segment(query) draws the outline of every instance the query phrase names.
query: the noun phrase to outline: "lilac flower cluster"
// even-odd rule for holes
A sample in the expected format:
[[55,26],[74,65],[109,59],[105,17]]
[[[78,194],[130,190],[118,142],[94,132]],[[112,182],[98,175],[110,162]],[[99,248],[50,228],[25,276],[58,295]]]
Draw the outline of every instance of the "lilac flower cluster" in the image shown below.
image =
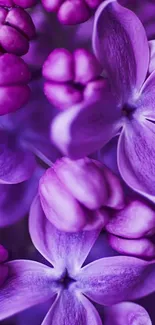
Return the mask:
[[154,146],[155,124],[155,27],[153,14],[155,7],[154,1],[126,0],[40,0],[0,0],[0,194],[0,295],[0,325],[22,325],[26,324],[47,325],[150,325],[155,323],[155,317],[153,305],[155,289],[155,151]]

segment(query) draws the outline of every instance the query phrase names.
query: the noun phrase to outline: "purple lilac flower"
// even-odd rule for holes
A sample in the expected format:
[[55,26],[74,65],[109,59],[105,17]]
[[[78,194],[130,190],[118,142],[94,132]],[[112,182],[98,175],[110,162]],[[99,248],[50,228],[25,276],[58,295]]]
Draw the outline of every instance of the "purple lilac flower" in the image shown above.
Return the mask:
[[[82,266],[88,254],[99,235],[100,229],[67,234],[59,231],[53,226],[44,215],[39,202],[39,198],[37,196],[31,208],[30,217],[30,232],[32,240],[39,252],[53,265],[49,266],[33,261],[25,260],[15,260],[5,264],[9,269],[9,276],[7,281],[0,290],[0,319],[4,319],[25,309],[47,301],[51,301],[51,307],[42,324],[72,324],[73,320],[75,324],[85,325],[87,324],[98,325],[102,324],[99,314],[92,304],[88,299],[99,304],[110,306],[117,304],[114,308],[122,318],[124,313],[124,320],[130,319],[130,324],[134,324],[135,319],[147,324],[151,324],[149,317],[142,307],[128,304],[121,306],[121,303],[128,300],[133,300],[148,295],[154,291],[155,267],[154,262],[146,262],[136,258],[118,256],[99,259],[83,267]],[[7,307],[11,302],[11,308]]]
[[144,29],[140,21],[133,12],[119,5],[116,0],[103,1],[96,14],[94,26],[93,39],[93,45],[95,53],[99,61],[102,65],[108,78],[109,84],[104,90],[102,101],[84,101],[60,114],[55,120],[52,127],[52,137],[54,141],[64,153],[75,159],[85,156],[105,145],[108,141],[119,133],[120,135],[118,143],[117,154],[118,167],[122,177],[131,188],[144,195],[154,201],[155,195],[154,178],[155,180],[154,151],[153,141],[154,137],[154,72],[145,80],[149,64],[149,47]]
[[39,186],[39,193],[42,208],[46,216],[53,225],[60,230],[69,232],[73,231],[88,230],[92,229],[102,222],[102,226],[108,233],[109,243],[114,249],[122,254],[130,255],[140,257],[146,259],[153,259],[155,256],[155,246],[150,237],[155,233],[155,212],[152,206],[140,198],[128,197],[124,198],[123,188],[119,180],[108,168],[97,161],[87,158],[74,161],[67,158],[63,158],[55,163],[51,168],[47,169],[40,179]]
[[45,83],[44,88],[45,94],[50,102],[58,108],[63,110],[69,107],[74,104],[81,102],[89,97],[94,96],[94,92],[97,97],[102,95],[103,88],[105,87],[105,82],[103,78],[99,78],[99,74],[101,73],[101,68],[98,62],[93,54],[88,51],[84,49],[78,49],[71,53],[65,49],[56,49],[49,55],[43,66],[43,75],[47,80]]
[[52,0],[53,1],[47,0],[41,0],[43,5],[47,11],[52,12],[56,12],[58,17],[58,18],[62,24],[67,24],[72,25],[84,22],[90,18],[93,12],[93,9],[96,9],[102,1],[102,0]]
[[108,168],[97,161],[87,158],[76,161],[72,161],[67,158],[63,158],[57,161],[51,168],[49,168],[41,178],[39,184],[39,193],[42,207],[47,218],[59,229],[63,231],[76,231],[84,229],[92,229],[102,222],[103,228],[107,222],[109,217],[105,207],[109,207],[115,209],[121,209],[124,205],[124,198],[122,186],[119,180]]
[[30,16],[24,9],[20,8],[14,8],[10,9],[2,8],[0,6],[0,46],[2,50],[2,51],[14,54],[21,56],[27,53],[29,48],[29,42],[35,35],[35,29],[34,25]]

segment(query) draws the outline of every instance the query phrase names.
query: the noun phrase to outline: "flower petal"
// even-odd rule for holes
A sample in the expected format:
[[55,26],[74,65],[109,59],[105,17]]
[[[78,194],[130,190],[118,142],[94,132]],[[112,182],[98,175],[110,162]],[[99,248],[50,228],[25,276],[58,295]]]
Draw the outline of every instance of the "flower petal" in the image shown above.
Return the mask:
[[48,300],[55,296],[59,289],[57,283],[55,282],[56,276],[53,269],[46,266],[37,262],[26,260],[17,260],[4,264],[9,267],[9,274],[8,279],[0,290],[0,320],[11,316],[21,311],[30,307]]
[[138,17],[130,10],[121,6],[116,0],[107,0],[102,3],[96,12],[93,35],[93,47],[96,55],[102,65],[106,71],[112,83],[114,90],[122,102],[125,102],[132,95],[134,91],[139,90],[146,76],[149,62],[149,49],[145,31]]
[[116,210],[112,212],[112,217],[109,221],[109,222],[106,226],[106,230],[111,233],[118,236],[126,238],[130,238],[134,239],[147,236],[148,233],[153,234],[154,234],[155,230],[155,214],[154,207],[141,198],[139,199],[132,199],[126,204],[124,208],[118,211],[116,211]]
[[121,119],[120,111],[116,107],[116,103],[115,99],[112,95],[109,85],[106,84],[103,90],[103,97],[98,101],[87,100],[59,114],[55,119],[52,124],[51,131],[51,137],[54,142],[62,152],[74,159],[81,158],[99,149],[103,146],[112,138],[117,134],[122,124]]
[[151,240],[145,238],[135,239],[128,239],[120,238],[116,236],[112,235],[109,235],[109,242],[112,248],[114,249],[121,254],[129,255],[130,256],[135,256],[144,259],[154,259],[155,257],[155,246],[151,241]]
[[61,294],[56,300],[43,322],[42,325],[65,325],[63,324],[69,325],[74,323],[74,325],[102,325],[102,323],[99,315],[96,309],[95,308],[87,298],[86,298],[81,294],[77,294],[73,292],[70,290],[64,290]]
[[101,259],[91,263],[82,268],[76,277],[78,287],[87,297],[100,304],[107,305],[114,304],[126,300],[130,300],[139,298],[148,295],[154,291],[155,279],[155,263],[149,263],[139,259],[133,257],[119,256],[114,257],[110,257]]
[[8,226],[16,222],[22,218],[29,212],[30,206],[33,200],[33,199],[37,193],[39,179],[41,175],[41,170],[37,169],[36,170],[33,176],[28,180],[24,182],[22,182],[18,184],[0,184],[0,198],[1,196],[0,205],[0,228]]
[[104,325],[130,325],[141,325],[139,324],[146,325],[152,325],[152,323],[148,313],[147,312],[143,307],[137,304],[129,302],[124,302],[109,307],[105,307],[104,312],[105,317],[104,321]]
[[31,237],[34,244],[41,254],[58,269],[63,270],[67,268],[68,272],[73,273],[77,271],[81,266],[89,253],[92,247],[100,232],[100,229],[95,230],[91,231],[86,231],[74,233],[70,233],[62,232],[56,229],[49,221],[45,216],[41,207],[39,197],[36,197],[33,202],[30,212],[29,228]]
[[155,150],[154,146],[155,138],[155,125],[147,120],[142,120],[139,122],[133,119],[125,127],[120,136],[118,144],[118,165],[121,175],[124,180],[131,188],[155,202]]
[[1,130],[0,137],[0,183],[5,184],[14,184],[22,182],[30,178],[33,173],[36,166],[35,158],[34,158],[33,154],[28,151],[27,152],[21,149],[14,143],[14,139],[6,133],[2,131]]
[[143,116],[147,119],[149,119],[155,121],[155,71],[153,71],[144,84],[141,90],[140,98],[139,99],[136,104],[137,112],[137,114],[139,114]]

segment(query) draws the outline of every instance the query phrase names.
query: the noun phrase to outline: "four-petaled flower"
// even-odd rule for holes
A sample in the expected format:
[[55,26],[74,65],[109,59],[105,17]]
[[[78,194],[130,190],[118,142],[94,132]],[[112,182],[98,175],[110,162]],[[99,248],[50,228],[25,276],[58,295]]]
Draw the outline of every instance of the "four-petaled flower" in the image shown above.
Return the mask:
[[102,101],[84,101],[80,104],[75,106],[60,114],[56,119],[52,127],[52,138],[61,150],[66,154],[75,159],[80,158],[102,147],[111,139],[119,133],[120,135],[118,143],[117,154],[118,167],[122,177],[130,187],[155,202],[155,151],[154,147],[155,133],[155,71],[146,79],[149,63],[149,48],[145,31],[140,21],[134,13],[118,4],[117,0],[108,0],[103,2],[97,10],[94,23],[93,38],[93,46],[95,54],[102,66],[107,76],[107,87],[105,87]]
[[[3,319],[32,306],[42,303],[46,301],[51,301],[52,306],[44,320],[42,325],[59,325],[63,324],[72,325],[100,325],[102,324],[99,314],[92,304],[88,299],[100,304],[110,306],[118,303],[117,306],[112,307],[113,314],[122,315],[125,324],[134,324],[134,321],[151,324],[150,318],[144,309],[140,306],[128,303],[120,304],[124,301],[140,298],[153,292],[155,283],[155,262],[149,263],[133,257],[127,257],[117,256],[99,259],[83,267],[82,266],[100,232],[99,228],[92,231],[85,231],[74,233],[66,233],[58,231],[49,221],[44,214],[40,204],[39,197],[36,197],[33,203],[30,214],[30,233],[34,244],[40,252],[54,267],[47,266],[37,262],[26,260],[17,260],[6,263],[9,268],[9,276],[7,281],[0,290],[0,319]],[[107,313],[111,319],[106,324],[117,324],[114,315],[107,309]]]

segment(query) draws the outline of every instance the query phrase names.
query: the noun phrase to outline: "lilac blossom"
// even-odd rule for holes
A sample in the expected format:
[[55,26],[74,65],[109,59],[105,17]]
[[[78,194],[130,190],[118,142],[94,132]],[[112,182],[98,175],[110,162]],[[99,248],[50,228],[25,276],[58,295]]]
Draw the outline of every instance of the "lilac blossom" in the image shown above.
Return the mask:
[[47,11],[52,12],[56,12],[58,17],[58,18],[62,24],[67,24],[72,25],[84,22],[90,18],[93,12],[93,9],[96,9],[102,1],[103,0],[73,0],[75,1],[69,0],[51,0],[53,1],[45,0],[41,0],[43,5]]
[[88,51],[84,49],[78,49],[71,53],[65,49],[55,49],[48,57],[45,62],[43,66],[43,75],[46,80],[44,87],[45,94],[50,102],[54,105],[60,109],[64,110],[72,105],[80,102],[89,97],[93,96],[95,91],[97,96],[101,95],[104,87],[105,81],[101,78],[98,77],[101,72],[101,68],[98,62],[93,54]]
[[111,139],[120,133],[118,142],[117,153],[117,160],[120,173],[122,177],[131,188],[150,199],[154,201],[155,195],[154,181],[155,175],[153,138],[154,140],[154,72],[145,80],[149,65],[149,48],[145,32],[141,23],[134,13],[118,4],[117,0],[110,0],[103,2],[96,12],[93,35],[93,47],[97,58],[102,65],[107,77],[107,87],[104,88],[103,99],[99,101],[95,100],[85,101],[68,109],[57,117],[52,126],[52,137],[54,141],[64,153],[75,159],[85,156],[105,145]]
[[68,158],[63,158],[55,163],[51,168],[47,169],[40,179],[39,184],[39,193],[41,205],[46,216],[53,225],[60,230],[68,232],[94,229],[98,224],[102,223],[102,227],[108,232],[109,243],[114,249],[122,254],[130,255],[140,257],[146,259],[151,259],[155,258],[155,246],[150,237],[155,234],[155,214],[154,207],[149,204],[140,198],[130,197],[127,196],[124,198],[123,188],[119,178],[104,165],[95,160],[88,158],[73,161]]
[[[29,222],[31,238],[36,247],[52,266],[48,266],[34,261],[26,260],[15,260],[4,264],[9,268],[9,277],[0,290],[0,319],[2,320],[23,310],[47,301],[51,301],[51,307],[42,324],[72,324],[73,320],[75,324],[85,325],[88,324],[96,325],[102,324],[99,314],[93,305],[88,299],[101,305],[110,306],[106,309],[107,319],[113,317],[109,310],[112,305],[112,311],[116,310],[117,314],[126,321],[130,319],[130,324],[134,324],[135,321],[151,324],[149,316],[143,308],[137,305],[130,303],[121,303],[128,300],[133,300],[148,295],[154,291],[155,267],[154,262],[146,262],[137,258],[116,256],[112,257],[102,258],[82,267],[85,260],[100,233],[100,229],[67,234],[59,231],[52,225],[44,215],[38,197],[36,197],[31,209]],[[11,308],[7,307],[11,301]],[[107,325],[112,323],[107,320]]]
[[15,7],[8,10],[9,9],[4,8],[0,8],[0,46],[2,50],[2,51],[14,54],[21,56],[27,53],[29,48],[29,42],[35,35],[35,29],[34,25],[30,16],[24,9]]
[[124,196],[122,187],[119,180],[108,168],[97,161],[87,158],[75,161],[72,161],[67,158],[63,158],[57,161],[54,165],[45,172],[41,178],[39,184],[39,193],[42,207],[47,218],[59,229],[65,231],[76,231],[84,229],[92,229],[102,222],[103,228],[107,222],[109,217],[106,209],[107,207],[117,209],[123,208],[124,204]]

